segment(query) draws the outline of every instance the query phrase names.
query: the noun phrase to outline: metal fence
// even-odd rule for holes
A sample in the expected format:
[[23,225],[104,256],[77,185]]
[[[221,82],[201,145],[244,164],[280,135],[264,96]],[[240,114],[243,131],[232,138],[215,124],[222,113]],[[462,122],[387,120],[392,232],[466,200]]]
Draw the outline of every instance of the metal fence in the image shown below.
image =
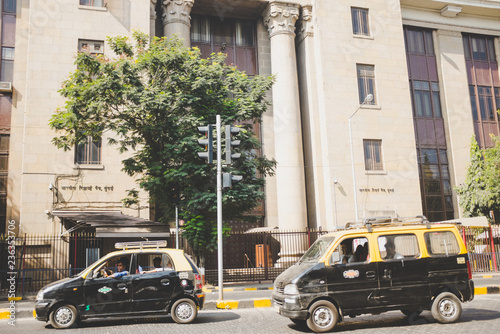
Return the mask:
[[[99,238],[87,233],[77,233],[63,237],[44,235],[23,235],[16,238],[13,245],[8,244],[7,236],[0,236],[0,293],[5,293],[10,289],[13,276],[15,281],[16,295],[35,292],[45,285],[56,280],[77,274],[104,255],[114,250],[114,244],[119,241],[137,241],[141,238]],[[232,232],[224,241],[224,264],[223,277],[225,282],[274,280],[282,271],[294,264],[307,248],[326,231],[308,229],[304,231],[293,231],[271,230],[256,232]],[[472,271],[477,272],[491,272],[500,271],[500,227],[484,228],[467,228],[459,229],[470,255]],[[217,251],[204,255],[205,280],[210,283],[217,284]],[[188,254],[193,254],[185,239],[180,236],[180,247]],[[175,247],[176,237],[173,232],[168,242],[168,247]],[[15,263],[9,262],[9,251],[15,254]]]

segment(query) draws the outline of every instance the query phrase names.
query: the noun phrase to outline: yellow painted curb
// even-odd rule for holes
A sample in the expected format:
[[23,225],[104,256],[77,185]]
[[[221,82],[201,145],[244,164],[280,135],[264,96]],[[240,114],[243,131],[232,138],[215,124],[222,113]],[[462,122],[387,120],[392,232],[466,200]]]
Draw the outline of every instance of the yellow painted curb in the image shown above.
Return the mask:
[[271,307],[272,304],[270,299],[265,299],[261,300],[254,300],[254,307],[256,308],[260,308]]
[[6,309],[0,309],[0,319],[10,319],[10,312]]
[[482,275],[482,278],[493,278],[493,276],[491,275]]
[[237,309],[239,304],[238,301],[217,301],[216,304],[218,309]]
[[258,289],[256,288],[245,288],[245,291],[255,291]]
[[9,297],[8,300],[10,301],[14,300],[15,301],[21,301],[22,299],[22,297]]
[[36,310],[33,310],[33,317],[36,318]]
[[476,295],[480,295],[487,294],[487,287],[476,287],[474,290],[474,294]]

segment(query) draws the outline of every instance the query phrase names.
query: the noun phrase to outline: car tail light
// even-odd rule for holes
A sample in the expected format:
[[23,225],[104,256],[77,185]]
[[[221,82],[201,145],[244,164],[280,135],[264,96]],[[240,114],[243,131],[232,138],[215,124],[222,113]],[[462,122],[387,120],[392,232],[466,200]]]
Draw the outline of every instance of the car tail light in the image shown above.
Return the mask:
[[201,275],[197,274],[195,274],[195,288],[198,290],[202,290],[203,286],[202,279]]
[[472,279],[472,272],[470,262],[468,259],[466,262],[467,265],[468,275],[469,280]]

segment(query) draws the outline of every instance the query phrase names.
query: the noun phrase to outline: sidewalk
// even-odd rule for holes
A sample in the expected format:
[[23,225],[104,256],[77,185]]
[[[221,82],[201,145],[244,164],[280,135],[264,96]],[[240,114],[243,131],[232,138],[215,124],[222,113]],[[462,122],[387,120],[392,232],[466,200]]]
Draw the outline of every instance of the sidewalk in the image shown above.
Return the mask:
[[[245,282],[243,283],[225,283],[223,290],[225,292],[248,292],[248,297],[236,300],[232,299],[225,299],[221,301],[214,300],[206,301],[203,310],[227,309],[258,308],[267,307],[271,307],[271,298],[252,298],[252,291],[267,291],[272,292],[273,288],[272,282],[258,283]],[[490,274],[477,274],[473,275],[473,280],[477,279],[482,280],[480,284],[475,283],[475,295],[494,294],[500,294],[500,284],[491,284],[487,282],[491,279],[492,282],[500,281],[500,273],[494,273]],[[15,313],[16,319],[30,317],[34,317],[34,313],[35,295],[27,295],[24,299],[15,302]],[[3,295],[0,300],[0,321],[9,319],[10,313],[9,307],[12,306]],[[205,295],[213,294],[214,299],[218,293],[218,287],[209,284],[204,287]]]

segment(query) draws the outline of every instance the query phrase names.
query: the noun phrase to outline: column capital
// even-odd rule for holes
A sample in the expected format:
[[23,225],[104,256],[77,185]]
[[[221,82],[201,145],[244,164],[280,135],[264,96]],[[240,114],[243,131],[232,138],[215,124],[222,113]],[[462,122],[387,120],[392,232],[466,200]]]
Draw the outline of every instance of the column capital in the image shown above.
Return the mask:
[[267,8],[263,14],[264,20],[264,24],[268,27],[269,36],[272,37],[278,34],[288,34],[294,36],[295,34],[295,23],[299,17],[299,5],[284,2],[274,1],[269,4]]
[[162,12],[163,10],[162,18],[164,26],[171,23],[181,23],[186,25],[190,28],[190,13],[194,3],[194,0],[162,0]]
[[312,10],[312,6],[310,5],[306,5],[301,8],[301,13],[300,17],[298,21],[298,34],[297,32],[298,38],[298,42],[302,41],[304,39],[309,36],[314,36],[314,27],[312,18],[313,18]]

